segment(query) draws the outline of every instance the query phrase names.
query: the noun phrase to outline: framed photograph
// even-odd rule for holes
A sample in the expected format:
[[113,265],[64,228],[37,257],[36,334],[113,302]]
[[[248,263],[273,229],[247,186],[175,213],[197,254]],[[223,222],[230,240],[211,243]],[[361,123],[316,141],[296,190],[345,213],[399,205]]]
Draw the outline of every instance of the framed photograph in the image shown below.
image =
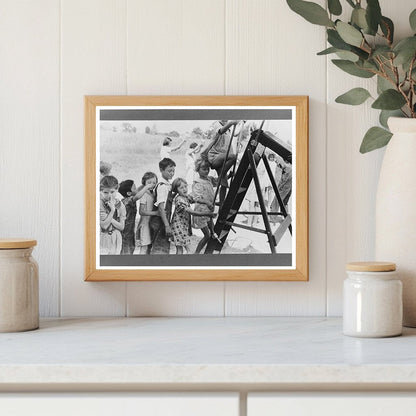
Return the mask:
[[246,281],[265,280],[308,281],[308,96],[85,96],[86,224],[86,281],[169,280],[242,280]]

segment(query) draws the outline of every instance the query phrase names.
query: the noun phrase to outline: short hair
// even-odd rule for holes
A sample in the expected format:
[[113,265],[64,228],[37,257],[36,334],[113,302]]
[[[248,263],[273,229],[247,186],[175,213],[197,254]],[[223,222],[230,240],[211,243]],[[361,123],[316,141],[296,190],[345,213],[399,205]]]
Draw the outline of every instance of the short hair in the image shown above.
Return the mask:
[[163,158],[159,163],[159,169],[162,171],[169,167],[176,167],[176,164],[172,159],[168,158]]
[[192,149],[197,147],[199,145],[195,142],[192,142],[189,146],[189,148],[193,148]]
[[187,184],[186,180],[180,177],[178,177],[172,182],[171,189],[172,193],[176,194],[178,193],[178,189],[181,184],[184,183],[187,185]]
[[109,163],[104,161],[100,161],[100,173],[105,176],[109,174],[112,168],[112,165]]
[[195,161],[195,171],[197,172],[202,168],[210,168],[210,164],[208,160],[203,158],[201,158]]
[[163,141],[163,146],[165,146],[169,145],[172,140],[170,137],[166,137]]
[[120,183],[119,188],[119,192],[123,197],[127,197],[128,196],[128,192],[131,192],[134,181],[129,179],[130,180],[126,180]]
[[100,190],[102,190],[106,188],[113,188],[117,189],[118,187],[118,180],[113,176],[107,175],[102,178],[100,182]]
[[145,185],[147,180],[152,179],[150,178],[155,178],[157,183],[158,180],[157,175],[155,173],[151,172],[146,172],[143,176],[141,181],[142,185]]

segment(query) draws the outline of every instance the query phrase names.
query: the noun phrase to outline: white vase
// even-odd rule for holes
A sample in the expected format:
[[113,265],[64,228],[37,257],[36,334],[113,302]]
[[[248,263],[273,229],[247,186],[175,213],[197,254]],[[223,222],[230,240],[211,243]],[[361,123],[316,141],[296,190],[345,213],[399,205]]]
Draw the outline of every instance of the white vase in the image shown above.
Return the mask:
[[377,193],[376,212],[376,237],[375,252],[376,260],[396,262],[398,274],[403,283],[403,300],[404,326],[416,327],[416,119],[391,117],[388,121],[388,125],[393,135],[386,149],[382,165]]

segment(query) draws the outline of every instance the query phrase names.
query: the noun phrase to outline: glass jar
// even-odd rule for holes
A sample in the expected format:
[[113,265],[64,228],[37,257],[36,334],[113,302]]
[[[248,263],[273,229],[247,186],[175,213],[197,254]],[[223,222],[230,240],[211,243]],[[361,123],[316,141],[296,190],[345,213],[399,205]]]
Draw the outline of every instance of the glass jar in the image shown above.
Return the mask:
[[388,337],[401,335],[403,314],[402,299],[402,284],[397,275],[395,263],[377,262],[360,262],[358,263],[350,263],[346,266],[348,277],[344,282],[343,291],[343,333],[348,336],[363,337]]
[[39,327],[39,292],[38,265],[31,255],[33,248],[36,244],[36,240],[7,239],[9,240],[0,240],[0,332],[15,332],[35,329]]

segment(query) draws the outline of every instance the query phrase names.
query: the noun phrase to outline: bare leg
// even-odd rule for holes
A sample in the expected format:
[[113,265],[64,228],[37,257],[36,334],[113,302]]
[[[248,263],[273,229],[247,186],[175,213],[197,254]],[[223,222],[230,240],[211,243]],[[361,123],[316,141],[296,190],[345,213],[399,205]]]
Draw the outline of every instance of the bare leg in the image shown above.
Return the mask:
[[195,251],[195,254],[199,254],[204,246],[207,244],[210,238],[211,234],[209,229],[207,225],[206,227],[202,228],[202,233],[203,231],[204,236],[199,242]]
[[176,254],[178,255],[182,255],[183,253],[183,247],[181,246],[176,246]]
[[219,195],[219,206],[222,207],[224,201],[226,196],[227,188],[225,186],[221,186],[220,188]]
[[142,255],[146,254],[150,254],[150,245],[145,245],[147,246],[140,246],[140,254]]

